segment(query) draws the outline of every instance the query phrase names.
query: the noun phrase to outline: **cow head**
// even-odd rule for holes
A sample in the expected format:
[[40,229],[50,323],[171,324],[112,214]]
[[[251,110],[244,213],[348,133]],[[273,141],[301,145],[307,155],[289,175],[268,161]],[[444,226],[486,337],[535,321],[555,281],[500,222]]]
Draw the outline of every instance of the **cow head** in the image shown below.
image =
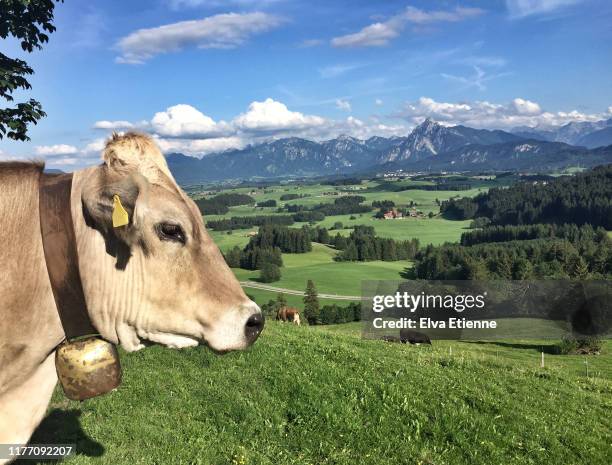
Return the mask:
[[[120,344],[128,351],[139,350],[146,340],[177,348],[196,345],[202,341],[218,352],[247,348],[257,338],[263,327],[263,318],[259,307],[247,297],[205,229],[200,212],[195,204],[176,184],[161,153],[151,138],[140,134],[130,133],[120,136],[114,135],[107,143],[103,153],[104,164],[75,173],[73,185],[73,205],[73,212],[83,220],[76,222],[80,272],[92,322],[105,339]],[[129,224],[119,227],[112,227],[113,197],[118,196],[129,217]]]

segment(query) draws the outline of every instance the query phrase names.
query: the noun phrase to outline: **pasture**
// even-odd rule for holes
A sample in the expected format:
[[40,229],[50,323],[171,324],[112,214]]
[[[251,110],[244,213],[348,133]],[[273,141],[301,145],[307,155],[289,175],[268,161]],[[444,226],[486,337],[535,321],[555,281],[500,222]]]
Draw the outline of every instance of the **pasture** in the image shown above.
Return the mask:
[[[227,189],[222,192],[250,194],[256,201],[275,200],[281,205],[280,197],[285,194],[296,194],[303,197],[286,202],[308,206],[333,202],[337,196],[328,194],[338,192],[365,196],[367,204],[377,200],[392,200],[398,205],[407,205],[414,201],[423,212],[436,212],[436,217],[410,218],[399,220],[380,220],[373,217],[374,212],[352,215],[330,215],[315,225],[330,229],[337,222],[343,223],[343,229],[329,231],[330,235],[340,234],[348,237],[355,225],[373,226],[379,236],[401,240],[418,238],[422,246],[432,243],[436,245],[446,242],[457,242],[464,231],[468,230],[470,221],[452,221],[439,217],[437,200],[441,201],[457,195],[475,195],[486,188],[479,186],[467,191],[437,191],[411,190],[395,192],[380,190],[380,183],[373,181],[365,181],[361,185],[337,187],[317,184],[311,185],[278,185],[264,189],[246,188]],[[361,281],[370,279],[385,280],[399,279],[401,272],[412,265],[409,261],[387,262],[334,262],[333,257],[336,253],[335,249],[313,242],[313,251],[305,254],[283,254],[284,265],[281,270],[282,279],[272,284],[276,287],[303,291],[308,279],[312,279],[320,293],[343,295],[360,295]],[[256,232],[258,227],[231,231],[209,231],[213,239],[223,252],[235,246],[244,247],[249,241],[248,235]],[[276,207],[257,207],[244,205],[231,207],[226,215],[206,215],[204,220],[210,220],[235,216],[278,215]],[[263,302],[276,298],[276,293],[248,288],[248,293]],[[259,272],[234,268],[234,272],[241,281],[258,279]],[[432,184],[424,181],[397,181],[397,185],[427,185]],[[301,305],[301,296],[288,296],[290,305]],[[322,304],[336,303],[331,299],[323,299]],[[292,227],[301,227],[304,223],[295,223]]]
[[[309,207],[322,203],[332,203],[337,196],[328,194],[335,193],[365,196],[367,205],[374,201],[391,200],[397,205],[405,206],[415,201],[417,208],[426,215],[431,212],[438,216],[439,207],[437,201],[443,201],[456,196],[473,196],[486,191],[486,187],[480,186],[464,191],[438,191],[410,190],[395,192],[379,190],[381,184],[374,181],[367,181],[352,190],[346,187],[337,187],[321,185],[280,185],[265,189],[236,188],[224,190],[226,192],[249,194],[258,202],[269,200],[276,200],[279,206],[288,203]],[[456,242],[469,225],[469,221],[450,221],[437,216],[433,218],[408,218],[400,220],[378,220],[373,218],[374,212],[352,215],[339,215],[329,216],[317,224],[322,227],[330,227],[339,220],[347,229],[337,231],[346,235],[350,234],[352,225],[364,225],[373,226],[379,236],[400,239],[418,238],[422,245],[432,244],[437,245],[448,241]],[[204,220],[213,220],[238,216],[273,215],[277,213],[277,207],[257,207],[245,205],[230,207],[226,215],[206,215]],[[220,237],[224,232],[214,232],[215,239],[219,238],[218,245],[223,248],[241,244],[239,239]],[[279,198],[284,194],[297,194],[305,197],[283,202]],[[398,184],[429,184],[425,182],[405,181],[397,181]],[[249,230],[238,230],[233,233],[244,237]],[[300,227],[302,223],[296,223],[294,227]]]
[[[124,383],[115,393],[80,403],[65,400],[58,389],[54,396],[49,416],[35,433],[32,443],[76,443],[78,454],[67,459],[66,464],[277,464],[483,464],[609,464],[611,435],[609,411],[612,406],[612,367],[609,341],[603,355],[590,357],[547,355],[547,368],[539,368],[540,354],[551,342],[509,341],[482,343],[434,341],[433,347],[403,345],[360,339],[360,323],[322,327],[311,327],[269,322],[261,338],[249,351],[218,356],[203,348],[175,351],[156,346],[134,354],[122,354]],[[585,359],[589,362],[590,377],[585,377]]]
[[[281,279],[271,284],[275,287],[304,291],[308,279],[313,279],[319,293],[357,296],[361,294],[361,280],[395,280],[400,279],[400,273],[412,264],[408,261],[399,261],[387,262],[381,261],[359,262],[333,262],[333,256],[337,253],[333,248],[320,244],[314,243],[312,252],[301,254],[283,254],[284,265],[281,269],[282,275]],[[259,274],[259,270],[253,271],[235,268],[233,271],[240,281],[250,280],[257,281]]]

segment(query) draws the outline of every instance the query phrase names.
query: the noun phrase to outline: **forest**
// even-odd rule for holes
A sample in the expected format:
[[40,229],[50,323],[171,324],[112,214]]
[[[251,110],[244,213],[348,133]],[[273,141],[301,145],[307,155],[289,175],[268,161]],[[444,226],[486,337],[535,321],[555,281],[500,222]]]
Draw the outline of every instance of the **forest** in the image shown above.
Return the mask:
[[229,210],[229,206],[248,205],[255,204],[255,199],[248,195],[235,193],[223,193],[207,199],[206,198],[198,199],[195,202],[203,215],[210,214],[226,214]]
[[418,239],[399,241],[388,238],[381,238],[376,236],[374,227],[369,226],[356,226],[348,238],[338,234],[330,241],[339,252],[334,259],[337,261],[367,261],[378,260],[387,261],[408,260],[414,257],[419,248],[419,243]]
[[266,224],[259,228],[258,234],[250,238],[246,246],[241,250],[237,245],[225,253],[224,257],[227,263],[231,267],[238,267],[250,270],[262,269],[267,264],[272,264],[278,267],[282,267],[282,253],[305,253],[312,250],[311,237],[311,232],[307,226],[299,229],[278,225],[270,224]]
[[480,194],[472,199],[468,198],[451,199],[442,203],[440,209],[443,216],[450,219],[468,219],[482,217],[488,217],[493,225],[516,225],[546,223],[562,224],[569,223],[580,225],[589,224],[595,227],[600,226],[608,230],[612,229],[612,165],[606,165],[573,176],[563,177],[545,181],[520,182],[508,188],[492,188],[486,193]]
[[599,242],[604,240],[607,233],[602,227],[594,228],[589,224],[581,226],[573,224],[535,224],[533,225],[520,225],[490,226],[463,233],[460,241],[461,245],[468,246],[482,243],[493,242],[504,242],[516,240],[526,240],[548,238],[555,238],[566,239],[573,243],[584,241],[595,241]]
[[295,219],[290,215],[256,215],[258,216],[236,217],[232,217],[227,219],[223,219],[207,221],[207,227],[220,231],[227,231],[237,229],[246,229],[255,226],[261,226],[265,224],[274,224],[288,226],[293,224]]
[[612,275],[612,241],[608,236],[595,233],[592,237],[584,236],[575,241],[562,238],[551,238],[475,244],[471,246],[464,246],[457,244],[448,244],[438,247],[429,246],[415,255],[414,278],[435,280],[492,279],[515,279],[519,280],[534,279],[609,279]]
[[367,199],[363,196],[343,196],[334,200],[334,203],[321,203],[308,208],[302,205],[287,204],[283,207],[286,211],[294,213],[303,212],[315,212],[323,216],[321,219],[328,216],[364,213],[372,211],[372,206],[361,204]]

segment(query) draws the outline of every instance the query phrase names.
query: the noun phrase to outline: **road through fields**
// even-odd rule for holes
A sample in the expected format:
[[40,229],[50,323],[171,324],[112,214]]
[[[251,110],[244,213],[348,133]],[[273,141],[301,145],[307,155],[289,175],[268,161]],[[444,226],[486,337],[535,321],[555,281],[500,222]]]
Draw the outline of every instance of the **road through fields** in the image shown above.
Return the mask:
[[[242,287],[247,288],[252,288],[275,292],[283,293],[291,295],[296,295],[303,296],[306,294],[302,291],[276,287],[252,281],[241,281],[240,283]],[[353,301],[362,299],[361,296],[350,296],[344,295],[328,294],[318,293],[318,297],[324,299],[348,300]]]

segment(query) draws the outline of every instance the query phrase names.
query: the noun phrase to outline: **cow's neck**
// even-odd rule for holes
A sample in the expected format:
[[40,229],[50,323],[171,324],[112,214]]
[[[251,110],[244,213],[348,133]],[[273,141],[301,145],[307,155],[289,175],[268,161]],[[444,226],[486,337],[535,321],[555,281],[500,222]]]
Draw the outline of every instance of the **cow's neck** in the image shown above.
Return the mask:
[[0,215],[3,219],[3,226],[0,235],[0,262],[2,269],[0,281],[0,394],[16,386],[20,386],[62,341],[64,334],[55,305],[45,261],[40,228],[38,198],[38,182],[40,173],[30,169],[11,175],[0,175],[0,193],[5,202],[0,202]]

